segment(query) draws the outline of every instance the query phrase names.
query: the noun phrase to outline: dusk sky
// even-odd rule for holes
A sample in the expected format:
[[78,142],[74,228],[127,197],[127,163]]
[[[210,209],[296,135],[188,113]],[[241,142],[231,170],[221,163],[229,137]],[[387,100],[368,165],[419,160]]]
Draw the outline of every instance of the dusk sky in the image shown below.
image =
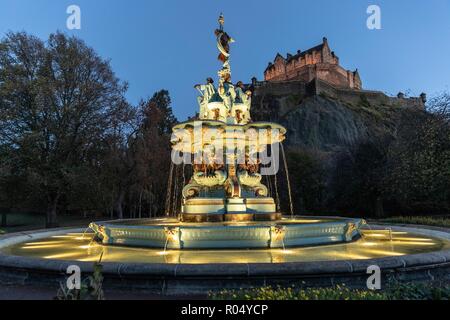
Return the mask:
[[[217,17],[222,11],[226,19],[225,29],[237,40],[233,45],[231,61],[234,81],[249,82],[253,75],[262,80],[264,69],[278,52],[284,55],[289,52],[294,53],[299,49],[305,50],[320,43],[325,35],[331,47],[341,59],[341,65],[348,69],[359,69],[365,89],[380,90],[393,95],[402,90],[414,96],[426,91],[431,96],[450,88],[450,0],[398,0],[381,1],[349,0],[341,1],[329,0],[311,1],[289,0],[272,1],[260,0],[190,0],[94,0],[0,0],[0,34],[2,38],[7,31],[26,31],[46,40],[50,33],[60,30],[83,39],[103,57],[110,59],[114,70],[120,79],[129,82],[130,87],[126,97],[135,105],[140,99],[151,96],[154,91],[164,88],[170,91],[176,116],[182,121],[197,110],[195,84],[203,82],[207,76],[217,77],[217,71],[220,67],[213,31],[217,26]],[[81,6],[82,29],[70,31],[66,29],[67,7],[73,4]],[[382,30],[369,30],[366,25],[367,7],[373,3],[381,7]]]

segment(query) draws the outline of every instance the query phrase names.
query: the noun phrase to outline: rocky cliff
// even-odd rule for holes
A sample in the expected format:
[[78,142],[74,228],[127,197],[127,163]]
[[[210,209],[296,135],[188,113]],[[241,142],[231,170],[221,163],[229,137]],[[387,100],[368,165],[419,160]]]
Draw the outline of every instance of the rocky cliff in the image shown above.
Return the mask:
[[326,92],[317,93],[310,88],[291,83],[279,83],[255,87],[252,109],[252,116],[254,121],[270,121],[277,122],[285,126],[288,130],[286,145],[290,147],[298,147],[332,153],[346,150],[357,143],[385,133],[395,133],[398,120],[403,114],[419,108],[410,107],[408,99],[404,104],[398,98],[395,103],[382,97],[368,97],[363,93],[351,97],[330,95]]

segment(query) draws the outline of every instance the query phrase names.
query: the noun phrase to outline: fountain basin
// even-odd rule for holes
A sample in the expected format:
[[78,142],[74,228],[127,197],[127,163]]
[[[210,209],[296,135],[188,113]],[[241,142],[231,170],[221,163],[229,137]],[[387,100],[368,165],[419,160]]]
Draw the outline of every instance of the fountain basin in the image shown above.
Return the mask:
[[206,223],[196,224],[179,222],[174,219],[160,219],[126,220],[95,223],[91,223],[90,228],[95,232],[97,240],[105,245],[114,245],[168,249],[262,249],[295,247],[350,242],[360,237],[360,229],[367,223],[362,219],[326,218],[300,218],[284,219],[274,222],[217,223]]

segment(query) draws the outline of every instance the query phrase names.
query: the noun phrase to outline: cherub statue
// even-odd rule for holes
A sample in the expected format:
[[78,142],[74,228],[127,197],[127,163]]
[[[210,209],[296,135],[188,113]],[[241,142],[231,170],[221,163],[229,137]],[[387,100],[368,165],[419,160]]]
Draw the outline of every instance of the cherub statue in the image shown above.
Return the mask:
[[245,90],[245,87],[242,81],[239,81],[236,85],[236,90],[235,88],[236,96],[236,101],[237,105],[240,105],[238,110],[234,110],[234,112],[232,112],[234,117],[236,117],[238,123],[244,122],[247,123],[251,121],[250,111],[251,105],[251,100],[252,92],[248,90]]
[[233,105],[234,102],[236,98],[236,93],[234,85],[230,82],[228,81],[224,81],[222,85],[219,87],[219,91],[218,93],[221,98],[223,101],[224,105],[228,111],[229,112],[231,112]]
[[209,110],[208,109],[208,104],[217,93],[216,89],[214,85],[214,80],[211,78],[207,78],[206,83],[205,85],[196,85],[195,88],[201,92],[202,96],[198,97],[198,101],[200,108],[199,118],[202,119],[208,119]]
[[242,81],[239,81],[236,85],[236,92],[238,101],[249,107],[251,106],[251,100],[252,92],[249,90],[245,90],[245,87]]

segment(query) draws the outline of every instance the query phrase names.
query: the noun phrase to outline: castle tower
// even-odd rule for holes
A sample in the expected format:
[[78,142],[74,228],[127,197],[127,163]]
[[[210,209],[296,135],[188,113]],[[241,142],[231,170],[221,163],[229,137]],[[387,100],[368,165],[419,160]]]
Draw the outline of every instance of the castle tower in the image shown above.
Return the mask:
[[328,38],[324,37],[321,44],[309,49],[305,51],[298,50],[296,55],[287,54],[286,58],[278,53],[273,62],[270,62],[264,73],[265,81],[299,81],[310,82],[316,79],[324,81],[338,88],[346,88],[358,90],[362,90],[362,82],[359,75],[358,70],[354,71],[347,70],[340,66],[339,59],[331,49],[328,42]]

